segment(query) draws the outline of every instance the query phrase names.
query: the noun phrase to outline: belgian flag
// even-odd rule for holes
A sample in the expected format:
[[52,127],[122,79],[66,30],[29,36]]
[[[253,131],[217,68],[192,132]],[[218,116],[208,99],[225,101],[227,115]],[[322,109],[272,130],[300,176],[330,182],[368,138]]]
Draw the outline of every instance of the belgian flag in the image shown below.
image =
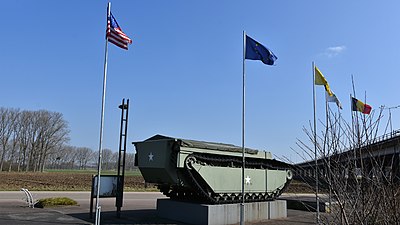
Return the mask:
[[370,114],[370,113],[372,109],[373,108],[369,105],[364,103],[357,99],[353,97],[352,98],[352,111],[358,111],[363,113],[364,114]]

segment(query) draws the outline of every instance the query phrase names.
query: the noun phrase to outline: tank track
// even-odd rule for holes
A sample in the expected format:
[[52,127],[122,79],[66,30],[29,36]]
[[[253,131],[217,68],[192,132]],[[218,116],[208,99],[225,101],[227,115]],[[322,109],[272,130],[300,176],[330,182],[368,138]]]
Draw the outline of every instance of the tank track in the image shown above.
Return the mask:
[[[191,185],[196,190],[188,191],[186,189],[185,193],[179,193],[179,190],[170,197],[174,199],[185,200],[189,200],[191,201],[196,200],[202,202],[213,204],[217,204],[238,203],[242,202],[242,198],[241,193],[231,193],[217,194],[212,191],[196,172],[194,172],[192,165],[195,163],[203,165],[212,166],[234,167],[238,168],[242,168],[242,158],[230,156],[218,156],[207,154],[194,153],[188,156],[185,161],[185,172]],[[271,159],[245,158],[245,168],[265,169],[276,170],[290,170],[290,165],[283,162]],[[245,202],[251,202],[275,200],[280,194],[286,190],[291,180],[288,180],[282,189],[278,189],[270,193],[245,193]]]

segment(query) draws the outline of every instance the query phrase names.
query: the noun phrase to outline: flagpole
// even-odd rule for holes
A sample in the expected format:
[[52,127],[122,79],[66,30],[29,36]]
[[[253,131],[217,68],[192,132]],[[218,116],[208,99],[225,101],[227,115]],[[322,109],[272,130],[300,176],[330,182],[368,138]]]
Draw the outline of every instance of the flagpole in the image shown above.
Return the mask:
[[[357,148],[360,142],[360,130],[358,118],[358,114],[356,113],[355,112],[355,117],[356,121],[354,129],[355,129],[355,132],[354,132],[356,136],[355,140],[357,141],[356,144]],[[358,98],[356,96],[356,92],[354,82],[353,73],[351,76],[352,82],[352,86],[353,90],[354,98]],[[353,115],[353,110],[351,111],[352,113],[352,117]],[[352,102],[352,97],[351,99],[351,104]],[[353,120],[353,117],[352,118]]]
[[[329,208],[330,210],[331,208],[331,172],[330,161],[330,157],[332,154],[329,149],[329,127],[330,125],[329,120],[330,122],[329,115],[329,111],[328,98],[329,94],[325,91],[325,100],[326,120],[326,132],[325,137],[323,162],[326,163],[326,158],[328,158],[328,163],[327,161],[328,167],[324,172],[328,178],[329,192],[328,198]],[[329,223],[329,218],[328,221]]]
[[240,225],[244,225],[244,205],[245,201],[244,190],[244,184],[245,164],[245,66],[246,46],[246,34],[244,30],[243,33],[243,56],[242,67],[243,71],[242,82],[242,174],[241,178],[242,190],[241,189],[242,197],[242,201],[240,205]]
[[[95,225],[99,225],[100,224],[100,220],[101,206],[99,205],[100,185],[101,170],[102,158],[102,146],[103,138],[104,118],[106,90],[107,71],[108,49],[108,37],[106,34],[105,49],[104,66],[103,81],[102,102],[101,114],[100,133],[100,137],[98,155],[99,153],[98,161],[98,165],[97,184],[96,205],[96,210]],[[111,4],[109,1],[108,5],[107,16],[107,27],[108,25],[108,18],[110,17],[111,11]]]
[[326,115],[325,113],[326,121],[325,119],[326,124],[325,133],[326,133],[324,139],[323,155],[322,158],[324,162],[325,160],[326,153],[328,150],[326,149],[328,149],[327,145],[328,141],[328,134],[329,130],[328,123],[328,95],[329,95],[325,90],[325,109]]
[[316,189],[315,193],[316,197],[316,224],[319,224],[320,219],[319,210],[319,206],[318,187],[318,172],[317,153],[317,144],[316,125],[316,101],[315,82],[315,65],[313,60],[312,64],[313,78],[313,100],[314,126],[314,147],[315,167],[315,173],[316,185],[315,189]]

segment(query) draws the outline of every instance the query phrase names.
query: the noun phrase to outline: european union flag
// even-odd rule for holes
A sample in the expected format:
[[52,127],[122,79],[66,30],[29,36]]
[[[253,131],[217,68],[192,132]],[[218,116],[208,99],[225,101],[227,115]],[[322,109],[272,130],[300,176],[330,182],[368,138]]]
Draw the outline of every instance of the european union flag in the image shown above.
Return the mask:
[[261,60],[264,64],[271,65],[273,65],[276,60],[277,60],[277,56],[274,55],[273,52],[250,37],[246,35],[246,50],[245,59],[257,60]]

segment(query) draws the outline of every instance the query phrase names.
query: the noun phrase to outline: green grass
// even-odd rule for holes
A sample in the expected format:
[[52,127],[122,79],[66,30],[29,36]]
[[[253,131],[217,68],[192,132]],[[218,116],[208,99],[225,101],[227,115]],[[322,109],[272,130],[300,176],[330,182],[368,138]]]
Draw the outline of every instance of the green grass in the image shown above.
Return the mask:
[[[97,170],[91,169],[82,170],[76,169],[46,169],[45,172],[53,173],[65,173],[84,174],[97,174]],[[125,171],[125,176],[142,176],[142,175],[138,169],[130,171]],[[103,175],[117,175],[117,171],[113,170],[102,170],[101,173]]]
[[124,192],[159,192],[159,189],[156,187],[146,187],[148,188],[140,187],[133,187],[135,188],[128,187],[124,187]]
[[77,205],[77,203],[75,200],[65,197],[57,197],[53,198],[47,198],[38,200],[38,201],[35,205],[35,207],[42,208],[49,207],[62,206],[66,206]]

